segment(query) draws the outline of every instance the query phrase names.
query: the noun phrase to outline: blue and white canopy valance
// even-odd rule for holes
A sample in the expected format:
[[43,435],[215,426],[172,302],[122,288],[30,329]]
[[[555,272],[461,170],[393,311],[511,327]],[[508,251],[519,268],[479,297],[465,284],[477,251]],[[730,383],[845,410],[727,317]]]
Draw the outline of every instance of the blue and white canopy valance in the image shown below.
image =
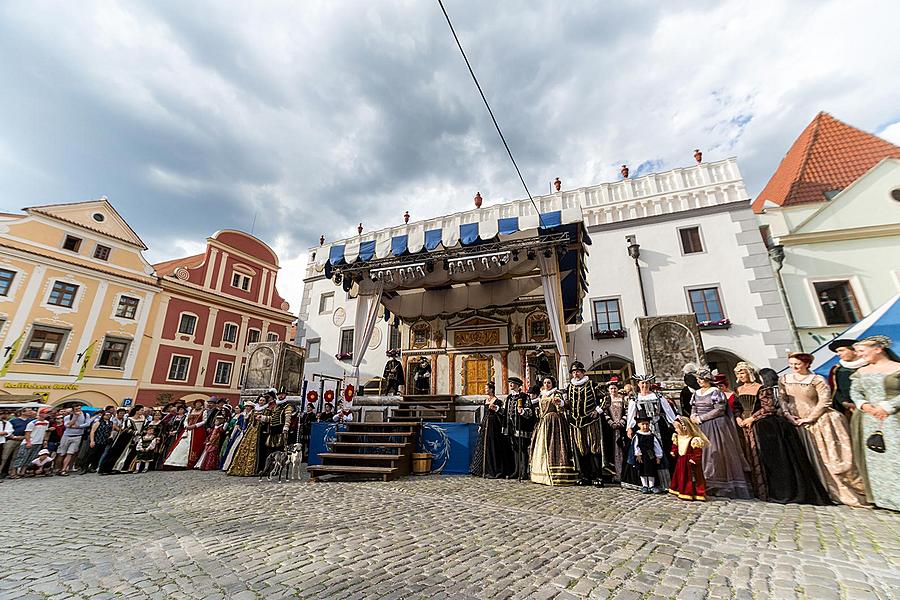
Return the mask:
[[363,234],[352,238],[337,241],[315,249],[315,268],[319,271],[324,270],[326,265],[350,264],[360,261],[364,262],[398,256],[408,253],[430,252],[439,249],[447,249],[462,245],[512,236],[528,231],[553,229],[566,225],[583,222],[581,206],[558,197],[545,197],[537,200],[540,213],[536,211],[529,199],[477,209]]

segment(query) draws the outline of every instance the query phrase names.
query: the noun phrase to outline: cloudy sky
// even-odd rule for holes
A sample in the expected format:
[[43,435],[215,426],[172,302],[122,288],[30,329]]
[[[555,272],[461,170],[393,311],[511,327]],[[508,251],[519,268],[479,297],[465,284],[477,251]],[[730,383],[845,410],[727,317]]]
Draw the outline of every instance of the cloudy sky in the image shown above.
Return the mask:
[[[200,251],[205,237],[220,228],[249,229],[279,250],[283,265],[278,288],[298,308],[307,249],[324,233],[329,240],[351,234],[360,220],[369,230],[400,223],[405,209],[416,219],[470,207],[476,190],[490,203],[520,198],[524,195],[456,48],[436,1],[359,0],[235,2],[217,1],[50,2],[0,1],[0,210],[107,196],[151,247],[148,258],[154,262]],[[526,2],[444,1],[533,193],[544,193],[557,175],[567,189],[616,179],[623,162],[639,173],[691,164],[695,146],[710,160],[736,155],[751,194],[758,193],[795,137],[820,110],[900,144],[900,85],[896,79],[900,3],[887,1],[621,2]]]

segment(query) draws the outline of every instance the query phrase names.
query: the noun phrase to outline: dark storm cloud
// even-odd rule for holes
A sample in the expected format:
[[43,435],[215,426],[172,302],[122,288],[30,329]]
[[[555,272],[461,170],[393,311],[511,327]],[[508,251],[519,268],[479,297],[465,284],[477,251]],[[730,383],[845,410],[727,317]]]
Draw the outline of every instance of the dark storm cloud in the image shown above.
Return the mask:
[[[476,190],[490,202],[520,198],[524,194],[436,4],[425,0],[234,3],[166,1],[139,3],[5,3],[0,6],[0,120],[0,181],[6,210],[44,202],[67,202],[106,194],[151,247],[150,259],[161,260],[193,249],[215,230],[228,227],[248,229],[276,246],[285,261],[297,258],[324,233],[331,239],[352,233],[360,220],[368,230],[400,223],[405,209],[417,219],[468,208]],[[544,193],[557,175],[568,189],[616,179],[623,162],[636,174],[691,164],[693,148],[700,147],[710,161],[736,154],[752,195],[760,189],[794,138],[820,109],[868,130],[896,122],[896,97],[882,80],[898,47],[887,13],[874,20],[875,1],[849,9],[840,2],[683,3],[483,2],[450,0],[445,3],[533,194]],[[302,279],[295,265],[279,281]]]

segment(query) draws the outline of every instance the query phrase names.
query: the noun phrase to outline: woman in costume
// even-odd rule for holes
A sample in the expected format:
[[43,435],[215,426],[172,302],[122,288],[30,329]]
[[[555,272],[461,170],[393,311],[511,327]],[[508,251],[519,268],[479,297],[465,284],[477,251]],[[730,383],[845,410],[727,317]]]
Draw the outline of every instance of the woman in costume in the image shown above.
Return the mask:
[[221,446],[222,446],[225,436],[225,414],[220,414],[215,417],[213,427],[206,437],[204,450],[199,460],[194,468],[206,471],[215,470],[219,468]]
[[788,422],[782,415],[778,400],[778,375],[772,368],[759,369],[759,383],[751,365],[739,362],[734,371],[740,383],[738,390],[738,404],[742,407],[752,403],[749,416],[742,416],[736,421],[743,435],[751,438],[756,459],[762,469],[767,501],[782,504],[812,504],[818,506],[828,506],[832,502],[811,464],[795,427]]
[[900,362],[890,349],[891,339],[878,335],[865,338],[853,347],[869,363],[852,374],[851,398],[862,416],[862,441],[866,444],[865,455],[867,485],[876,506],[900,512]]
[[749,471],[749,466],[741,451],[741,443],[733,420],[730,416],[726,396],[717,388],[712,385],[714,377],[708,369],[702,369],[696,374],[700,387],[693,395],[691,420],[698,425],[710,443],[703,451],[703,467],[708,493],[713,495],[741,499],[748,499],[752,497],[746,481],[745,472]]
[[193,406],[187,415],[184,426],[175,444],[170,451],[164,463],[165,467],[179,469],[177,468],[189,469],[193,468],[203,452],[206,437],[205,422],[207,416],[203,400],[194,400]]
[[703,475],[702,456],[702,449],[709,445],[709,441],[696,424],[687,417],[678,417],[674,424],[674,428],[672,454],[676,459],[669,492],[680,499],[692,501],[706,501],[706,483]]
[[[753,426],[754,416],[761,417],[765,415],[760,405],[759,393],[762,387],[758,380],[756,371],[748,362],[740,362],[733,368],[738,381],[738,386],[733,398],[732,407],[735,420],[740,435],[741,449],[745,459],[749,466],[748,481],[754,494],[759,500],[768,501],[768,495],[766,479],[763,470],[755,432]],[[768,397],[772,395],[767,392]]]
[[163,463],[177,440],[186,415],[186,409],[184,405],[173,403],[165,406],[164,415],[159,430],[159,437],[160,441],[157,454],[155,470],[163,470]]
[[[627,407],[626,398],[620,394],[616,383],[610,383],[607,388],[609,395],[609,401],[604,411],[604,416],[608,428],[604,433],[609,433],[608,451],[608,457],[613,467],[614,471],[613,480],[621,483],[625,457],[627,453],[628,441],[625,431],[626,427]],[[606,434],[603,440],[606,441]]]
[[832,500],[854,507],[864,507],[868,505],[865,495],[864,485],[854,464],[849,429],[846,419],[831,407],[831,393],[823,377],[810,371],[813,356],[807,353],[791,353],[787,358],[791,370],[779,379],[779,383],[785,418],[796,427],[813,465],[823,482]]
[[252,407],[253,413],[251,417],[246,417],[249,422],[235,453],[231,464],[227,469],[227,475],[250,477],[257,474],[259,469],[257,464],[259,445],[259,417],[268,407],[268,399],[264,396],[259,396],[256,403]]
[[532,441],[530,461],[531,469],[530,477],[532,482],[553,486],[569,486],[578,484],[579,475],[575,468],[569,426],[562,412],[563,399],[561,392],[557,389],[555,379],[549,376],[544,378],[539,400],[540,417]]
[[[638,384],[638,390],[627,408],[626,427],[626,434],[629,440],[629,449],[626,461],[627,467],[623,469],[622,482],[623,487],[634,489],[641,489],[645,486],[641,482],[638,465],[633,449],[633,442],[637,424],[636,417],[640,414],[644,415],[650,419],[650,430],[657,439],[661,447],[671,439],[672,431],[671,426],[676,417],[675,413],[670,403],[658,393],[652,390],[652,385],[655,379],[654,375],[638,375],[633,378]],[[664,493],[670,483],[669,462],[664,454],[656,470],[656,487],[660,493]]]
[[232,420],[232,426],[230,431],[223,446],[222,457],[220,463],[221,470],[226,471],[229,469],[239,446],[253,417],[253,404],[248,402],[243,406],[243,411]]
[[136,454],[135,445],[140,436],[146,421],[144,417],[144,406],[138,405],[133,407],[128,416],[124,418],[119,431],[111,447],[102,460],[98,472],[102,475],[129,472]]
[[473,453],[473,457],[470,467],[470,473],[476,476],[488,478],[502,478],[514,474],[514,467],[509,442],[503,431],[505,420],[505,416],[503,404],[495,394],[495,386],[491,381],[484,386],[487,397],[484,402],[484,412],[479,429],[479,438]]

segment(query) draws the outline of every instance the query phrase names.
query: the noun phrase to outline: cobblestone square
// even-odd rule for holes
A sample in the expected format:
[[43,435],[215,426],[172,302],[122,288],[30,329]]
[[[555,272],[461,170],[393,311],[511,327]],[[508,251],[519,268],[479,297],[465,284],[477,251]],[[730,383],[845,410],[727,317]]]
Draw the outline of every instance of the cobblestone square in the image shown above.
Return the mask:
[[99,477],[95,475],[2,482],[0,500],[5,518],[0,599],[146,598],[251,599],[261,598],[448,598],[787,599],[900,598],[900,515],[882,511],[716,500],[703,504],[612,489],[549,488],[529,483],[437,476],[389,482],[294,482],[278,484],[197,471]]

